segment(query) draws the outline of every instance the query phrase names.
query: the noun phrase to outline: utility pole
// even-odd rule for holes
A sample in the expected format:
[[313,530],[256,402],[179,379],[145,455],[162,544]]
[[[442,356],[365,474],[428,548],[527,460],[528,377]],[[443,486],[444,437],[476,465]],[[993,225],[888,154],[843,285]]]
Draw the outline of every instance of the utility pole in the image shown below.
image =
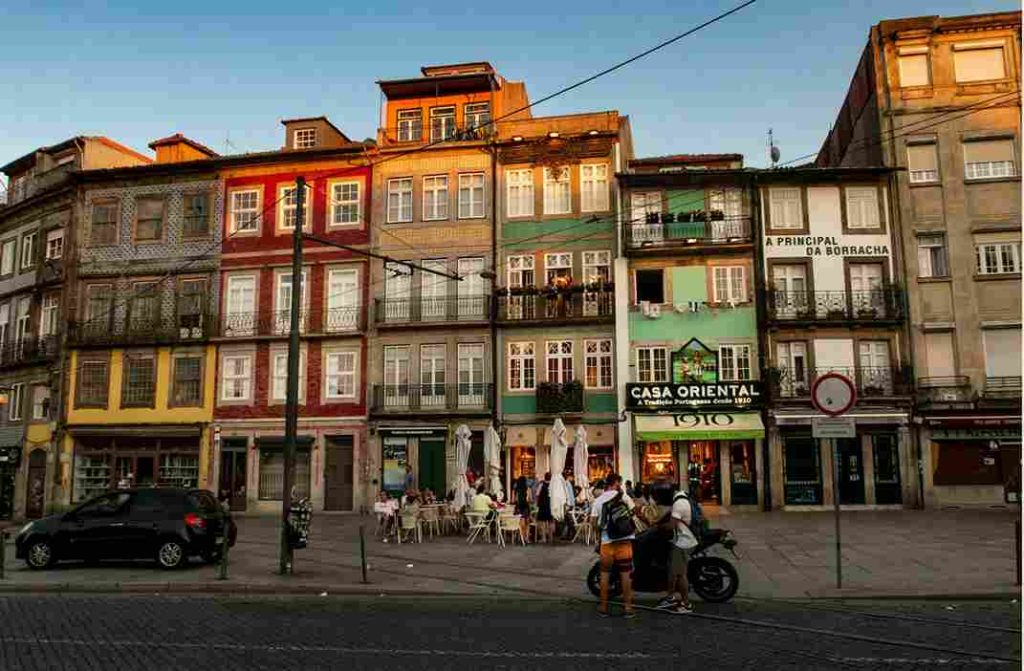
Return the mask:
[[300,348],[300,319],[302,304],[302,253],[305,191],[306,185],[302,176],[296,178],[295,197],[296,205],[293,232],[293,249],[289,339],[287,365],[287,381],[285,415],[284,465],[282,499],[282,518],[280,560],[280,574],[285,575],[292,571],[293,553],[289,540],[289,520],[291,509],[291,495],[296,448],[298,415]]

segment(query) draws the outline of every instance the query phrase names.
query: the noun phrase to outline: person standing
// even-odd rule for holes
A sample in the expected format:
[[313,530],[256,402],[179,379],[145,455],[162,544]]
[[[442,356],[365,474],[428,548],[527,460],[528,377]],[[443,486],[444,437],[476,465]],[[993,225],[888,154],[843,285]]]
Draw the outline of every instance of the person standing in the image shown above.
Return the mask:
[[521,475],[513,484],[513,490],[515,506],[515,513],[519,518],[520,529],[523,539],[529,539],[529,525],[531,520],[530,497],[530,488],[526,477]]
[[691,528],[693,517],[689,494],[684,490],[678,492],[674,497],[671,508],[670,517],[673,528],[673,536],[670,560],[668,593],[658,604],[657,608],[680,614],[692,613],[693,609],[689,599],[689,589],[687,573],[690,554],[698,544],[696,536]]
[[411,464],[406,463],[405,467],[405,471],[404,486],[405,491],[408,492],[415,490],[415,478]]
[[537,500],[538,511],[537,514],[537,528],[540,535],[541,532],[548,542],[553,542],[553,531],[554,519],[551,507],[550,484],[551,476],[550,472],[546,472],[542,483],[538,491]]
[[[591,519],[598,527],[601,539],[600,552],[600,604],[597,613],[602,617],[608,617],[608,603],[611,571],[613,566],[617,568],[622,587],[623,599],[626,619],[635,617],[631,579],[633,550],[633,541],[635,537],[635,526],[630,534],[621,531],[630,529],[634,505],[632,499],[623,490],[622,477],[613,472],[607,476],[605,491],[594,502],[591,509]],[[630,524],[620,524],[627,515],[630,520]]]

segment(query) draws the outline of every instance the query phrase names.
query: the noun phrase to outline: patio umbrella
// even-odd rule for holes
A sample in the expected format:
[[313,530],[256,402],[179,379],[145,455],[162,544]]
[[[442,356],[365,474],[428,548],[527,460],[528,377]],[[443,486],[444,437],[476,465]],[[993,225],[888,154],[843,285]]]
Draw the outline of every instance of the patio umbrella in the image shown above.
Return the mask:
[[586,428],[582,425],[578,425],[575,432],[574,455],[574,472],[576,485],[578,485],[586,498],[589,499],[591,494],[588,476],[588,465],[589,459]]
[[484,440],[484,449],[487,466],[489,472],[488,487],[491,493],[498,498],[502,493],[502,487],[500,474],[501,470],[501,465],[500,461],[501,449],[500,437],[495,429],[493,425],[489,425],[485,433]]
[[471,430],[463,423],[455,430],[456,462],[457,474],[454,488],[455,492],[454,503],[457,509],[465,506],[468,502],[469,485],[466,476],[471,447]]
[[567,502],[565,483],[563,472],[567,454],[566,429],[561,419],[557,418],[554,423],[551,434],[550,453],[551,467],[550,465],[551,479],[549,489],[552,514],[557,521],[563,521]]

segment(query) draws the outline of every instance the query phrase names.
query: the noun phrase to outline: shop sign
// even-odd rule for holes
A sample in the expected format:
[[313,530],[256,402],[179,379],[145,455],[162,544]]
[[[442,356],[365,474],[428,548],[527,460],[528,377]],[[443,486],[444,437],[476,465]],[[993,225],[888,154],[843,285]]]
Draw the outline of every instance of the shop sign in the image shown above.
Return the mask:
[[443,428],[421,427],[411,427],[409,428],[380,428],[376,431],[382,435],[401,436],[447,436],[447,429]]
[[873,245],[855,244],[846,238],[850,236],[767,236],[765,247],[803,247],[806,257],[821,256],[836,257],[859,256],[889,256],[889,247],[885,244]]
[[812,437],[818,439],[849,438],[856,438],[856,422],[854,418],[846,417],[832,417],[824,418],[816,418],[812,420]]
[[931,427],[931,440],[996,440],[1000,439],[1021,440],[1021,426],[990,426],[988,427]]

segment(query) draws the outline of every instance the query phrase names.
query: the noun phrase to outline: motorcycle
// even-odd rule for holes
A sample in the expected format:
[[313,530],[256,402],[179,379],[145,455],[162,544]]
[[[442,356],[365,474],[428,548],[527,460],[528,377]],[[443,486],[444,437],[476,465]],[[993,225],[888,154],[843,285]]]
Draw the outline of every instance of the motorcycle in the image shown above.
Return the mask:
[[[702,534],[698,546],[691,551],[687,572],[690,588],[706,602],[726,602],[734,596],[739,586],[738,574],[732,564],[724,558],[708,554],[708,550],[719,544],[728,550],[738,559],[735,549],[737,542],[726,529],[709,529]],[[671,545],[671,536],[655,526],[640,533],[633,542],[633,560],[632,587],[636,592],[666,592],[668,588],[668,573]],[[600,597],[600,562],[596,561],[587,575],[587,585],[593,596]],[[618,569],[613,566],[609,582],[609,595],[614,598],[621,595],[622,587]]]

